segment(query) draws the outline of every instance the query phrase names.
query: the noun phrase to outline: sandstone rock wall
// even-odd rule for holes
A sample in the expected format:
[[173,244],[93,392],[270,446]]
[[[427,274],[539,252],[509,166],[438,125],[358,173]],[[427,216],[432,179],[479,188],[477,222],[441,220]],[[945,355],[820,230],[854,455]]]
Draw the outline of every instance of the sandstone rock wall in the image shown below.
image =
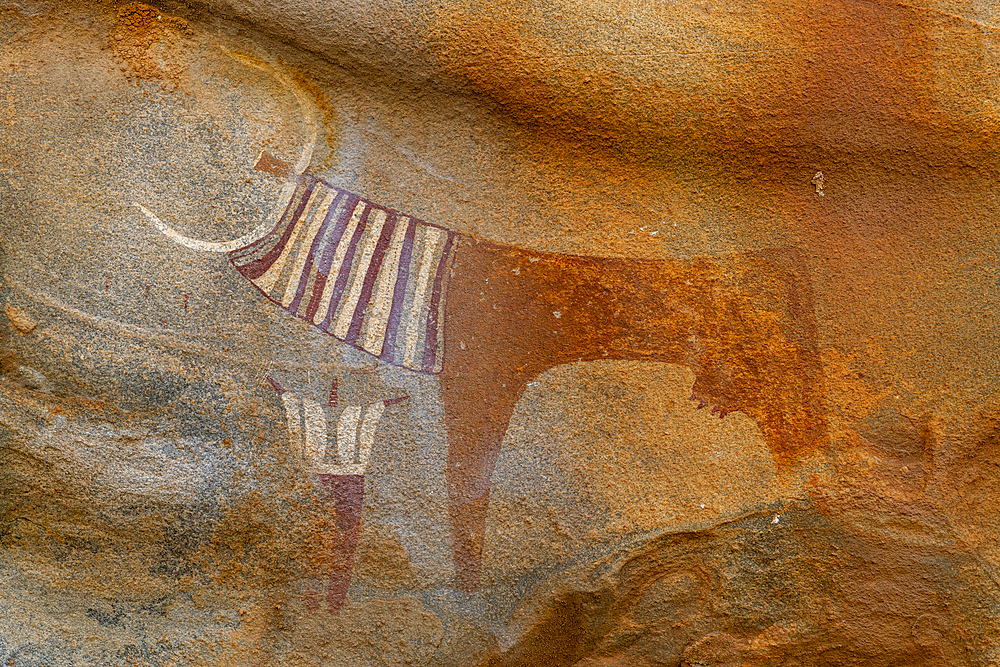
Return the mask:
[[997,464],[996,239],[997,7],[985,2],[431,2],[147,3],[0,0],[0,658],[12,665],[758,665],[989,665],[997,663]]

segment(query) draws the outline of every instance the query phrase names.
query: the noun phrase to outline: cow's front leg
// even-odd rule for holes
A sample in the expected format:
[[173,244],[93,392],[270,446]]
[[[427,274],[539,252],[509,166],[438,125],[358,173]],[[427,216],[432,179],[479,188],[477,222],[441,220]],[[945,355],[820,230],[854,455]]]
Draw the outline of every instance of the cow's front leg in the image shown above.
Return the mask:
[[488,510],[491,479],[501,446],[516,404],[531,377],[512,368],[500,369],[493,367],[491,372],[442,372],[441,382],[449,445],[446,476],[455,570],[456,588],[469,592],[478,588],[481,571],[483,540]]

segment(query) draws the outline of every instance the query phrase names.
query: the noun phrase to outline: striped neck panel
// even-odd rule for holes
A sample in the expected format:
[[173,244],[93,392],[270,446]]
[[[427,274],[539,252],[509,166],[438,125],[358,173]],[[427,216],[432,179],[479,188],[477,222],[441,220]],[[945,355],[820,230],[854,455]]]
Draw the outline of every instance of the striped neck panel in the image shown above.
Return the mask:
[[375,203],[307,174],[302,174],[285,211],[274,228],[262,238],[230,253],[230,263],[271,301],[323,331],[390,364],[425,373],[441,373],[444,355],[444,317],[451,263],[460,237],[456,233]]

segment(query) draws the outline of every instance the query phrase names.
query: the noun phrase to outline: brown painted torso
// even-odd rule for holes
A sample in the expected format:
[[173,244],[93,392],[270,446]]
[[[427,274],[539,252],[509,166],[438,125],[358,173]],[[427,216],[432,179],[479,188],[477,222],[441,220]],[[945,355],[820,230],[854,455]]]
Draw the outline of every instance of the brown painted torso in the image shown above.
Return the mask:
[[690,366],[696,377],[692,397],[723,417],[730,411],[743,411],[759,425],[777,462],[787,462],[822,445],[826,434],[820,406],[822,391],[811,292],[796,251],[790,249],[742,255],[719,261],[662,262],[547,254],[464,239],[456,252],[446,314],[447,344],[441,382],[449,439],[447,475],[458,587],[472,591],[478,584],[491,474],[514,407],[529,382],[548,369],[564,363],[597,360],[648,360]]

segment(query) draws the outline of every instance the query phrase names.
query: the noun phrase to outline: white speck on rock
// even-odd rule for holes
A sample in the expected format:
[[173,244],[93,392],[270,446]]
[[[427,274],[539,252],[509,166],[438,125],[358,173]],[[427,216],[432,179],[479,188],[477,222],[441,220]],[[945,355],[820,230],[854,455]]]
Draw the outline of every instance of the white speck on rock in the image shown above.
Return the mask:
[[823,173],[819,170],[812,179],[811,182],[815,187],[815,192],[820,196],[824,196],[824,177]]

